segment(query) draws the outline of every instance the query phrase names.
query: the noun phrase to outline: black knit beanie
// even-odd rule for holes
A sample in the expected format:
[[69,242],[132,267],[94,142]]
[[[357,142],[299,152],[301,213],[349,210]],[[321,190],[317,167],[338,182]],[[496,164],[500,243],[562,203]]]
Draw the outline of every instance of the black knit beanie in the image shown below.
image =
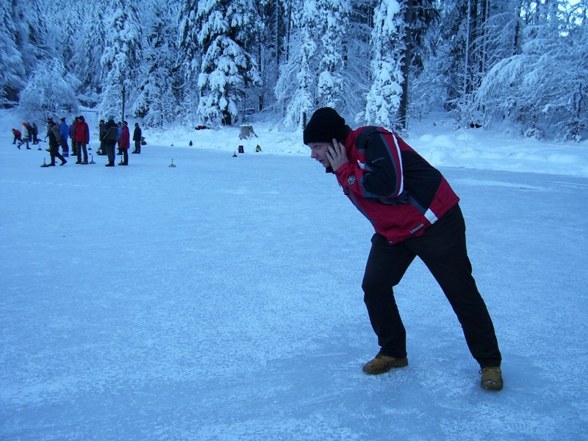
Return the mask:
[[332,108],[328,107],[324,107],[316,110],[306,126],[303,133],[303,141],[305,145],[314,142],[332,142],[333,138],[339,141],[344,141],[350,128],[345,124],[345,120]]

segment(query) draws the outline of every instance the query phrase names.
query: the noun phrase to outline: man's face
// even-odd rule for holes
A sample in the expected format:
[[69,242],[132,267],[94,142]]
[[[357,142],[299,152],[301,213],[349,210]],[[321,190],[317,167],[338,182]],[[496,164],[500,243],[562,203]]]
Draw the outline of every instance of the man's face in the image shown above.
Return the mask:
[[312,158],[318,161],[326,168],[330,167],[330,162],[327,157],[327,150],[331,147],[331,143],[319,142],[313,142],[308,144],[311,151],[311,158]]

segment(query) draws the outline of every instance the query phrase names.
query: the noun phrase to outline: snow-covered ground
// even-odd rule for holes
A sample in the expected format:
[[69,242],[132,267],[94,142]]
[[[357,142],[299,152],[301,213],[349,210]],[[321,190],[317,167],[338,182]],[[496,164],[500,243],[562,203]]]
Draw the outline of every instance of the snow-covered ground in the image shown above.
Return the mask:
[[[129,167],[106,168],[104,157],[94,156],[95,165],[75,165],[72,157],[65,167],[41,168],[46,150],[16,150],[9,131],[23,121],[6,110],[0,114],[0,433],[1,441],[144,440],[580,440],[588,433],[587,345],[588,273],[587,255],[588,145],[541,142],[476,130],[454,131],[450,124],[422,124],[412,130],[408,142],[442,170],[461,197],[475,276],[494,321],[503,354],[505,389],[497,394],[480,389],[477,365],[469,355],[458,322],[434,280],[420,262],[415,262],[396,291],[408,334],[409,367],[376,377],[363,375],[360,367],[378,351],[363,303],[360,283],[372,233],[370,225],[348,202],[332,177],[310,158],[299,133],[280,132],[268,123],[253,123],[258,138],[240,141],[238,128],[198,131],[179,127],[156,133],[144,131],[148,142],[141,155],[131,155]],[[95,119],[88,118],[93,129],[92,154],[96,151]],[[240,143],[246,152],[232,157]]]

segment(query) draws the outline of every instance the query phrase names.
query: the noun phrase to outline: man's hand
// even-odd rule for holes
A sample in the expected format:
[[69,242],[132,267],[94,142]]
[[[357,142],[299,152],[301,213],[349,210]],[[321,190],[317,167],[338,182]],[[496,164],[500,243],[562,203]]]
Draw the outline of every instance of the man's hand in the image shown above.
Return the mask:
[[327,157],[330,163],[333,170],[335,171],[344,164],[348,162],[346,151],[344,146],[335,139],[333,139],[333,145],[328,149],[327,153]]

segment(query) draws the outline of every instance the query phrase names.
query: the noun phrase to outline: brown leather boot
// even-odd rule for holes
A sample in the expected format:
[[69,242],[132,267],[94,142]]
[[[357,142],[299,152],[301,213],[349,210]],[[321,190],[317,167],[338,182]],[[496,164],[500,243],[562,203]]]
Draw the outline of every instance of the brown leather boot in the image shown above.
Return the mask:
[[376,357],[364,365],[362,369],[364,373],[371,375],[377,375],[385,373],[394,368],[400,368],[408,366],[408,361],[406,357],[398,358],[392,357],[385,355],[381,354],[377,354]]
[[503,386],[503,380],[501,371],[501,367],[486,367],[481,369],[481,387],[489,390],[498,391],[502,390]]

